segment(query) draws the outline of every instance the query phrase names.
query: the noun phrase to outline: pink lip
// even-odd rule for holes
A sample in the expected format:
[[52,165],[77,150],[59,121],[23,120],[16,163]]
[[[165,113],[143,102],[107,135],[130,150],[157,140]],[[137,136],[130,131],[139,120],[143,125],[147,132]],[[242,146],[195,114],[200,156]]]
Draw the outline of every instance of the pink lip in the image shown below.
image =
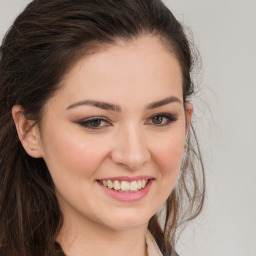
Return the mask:
[[[111,196],[111,197],[120,201],[127,202],[137,201],[143,198],[147,195],[154,180],[154,179],[150,178],[146,186],[142,189],[138,191],[134,192],[119,192],[117,191],[104,186],[99,182],[98,183],[99,185],[107,195]],[[113,180],[126,180],[127,182],[127,179],[120,179],[120,176],[119,179],[114,178]],[[136,179],[138,179],[137,177]]]
[[130,182],[136,180],[148,179],[147,180],[155,179],[151,176],[137,176],[133,177],[125,176],[120,176],[116,177],[111,177],[99,179],[97,179],[102,181],[105,180],[109,180],[113,181],[115,180],[122,181],[126,181]]

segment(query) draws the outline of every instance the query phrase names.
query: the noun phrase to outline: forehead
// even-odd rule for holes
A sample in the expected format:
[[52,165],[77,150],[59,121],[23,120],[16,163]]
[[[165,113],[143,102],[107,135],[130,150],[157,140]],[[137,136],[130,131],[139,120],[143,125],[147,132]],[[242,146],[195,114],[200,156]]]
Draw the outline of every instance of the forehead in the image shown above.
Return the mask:
[[170,96],[174,96],[179,97],[182,101],[182,75],[180,66],[178,61],[174,54],[166,48],[162,42],[156,37],[145,36],[128,42],[122,40],[116,41],[116,43],[108,46],[92,54],[86,55],[76,62],[63,79],[61,89],[57,94],[69,102],[82,100],[85,98],[89,98],[105,101],[115,101],[118,105],[122,102],[133,102],[145,100],[152,101]]

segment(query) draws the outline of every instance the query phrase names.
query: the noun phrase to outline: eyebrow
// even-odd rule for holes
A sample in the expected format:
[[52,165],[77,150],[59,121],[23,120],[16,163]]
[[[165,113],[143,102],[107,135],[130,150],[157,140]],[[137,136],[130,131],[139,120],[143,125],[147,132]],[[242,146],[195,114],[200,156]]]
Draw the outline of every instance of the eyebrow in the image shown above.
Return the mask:
[[[121,108],[119,105],[111,104],[106,102],[91,100],[83,100],[70,105],[65,109],[69,110],[79,106],[86,105],[94,106],[105,110],[109,110],[119,112],[121,112]],[[151,103],[146,106],[146,110],[152,109],[166,105],[170,103],[178,103],[182,104],[182,101],[178,98],[174,96],[171,96],[156,102]]]
[[182,101],[178,98],[174,96],[171,96],[159,101],[151,103],[148,105],[147,105],[146,109],[153,109],[167,104],[172,103],[178,103],[182,104]]
[[85,105],[89,105],[97,107],[105,110],[109,110],[114,111],[121,112],[121,107],[117,105],[112,104],[104,102],[92,100],[85,100],[72,104],[71,105],[67,107],[67,110],[80,106]]

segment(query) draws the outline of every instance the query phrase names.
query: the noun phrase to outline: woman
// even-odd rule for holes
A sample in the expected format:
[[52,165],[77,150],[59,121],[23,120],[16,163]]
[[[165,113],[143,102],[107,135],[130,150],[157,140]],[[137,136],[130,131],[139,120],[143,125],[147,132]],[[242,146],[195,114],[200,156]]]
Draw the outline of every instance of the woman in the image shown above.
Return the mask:
[[[180,24],[160,0],[33,0],[18,17],[4,39],[1,48],[0,75],[0,118],[1,122],[0,135],[0,230],[0,254],[9,256],[60,255],[76,256],[83,255],[132,255],[137,256],[174,255],[178,228],[199,214],[204,200],[204,173],[198,146],[191,124],[193,107],[189,100],[194,90],[190,75],[193,61],[188,41]],[[195,159],[199,164],[195,168]]]

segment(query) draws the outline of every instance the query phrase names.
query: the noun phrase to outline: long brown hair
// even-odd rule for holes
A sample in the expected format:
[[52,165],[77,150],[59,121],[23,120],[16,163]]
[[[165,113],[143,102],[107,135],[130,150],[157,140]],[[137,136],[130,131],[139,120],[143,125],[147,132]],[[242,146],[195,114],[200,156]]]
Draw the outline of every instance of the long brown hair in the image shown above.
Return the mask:
[[[25,151],[19,141],[11,113],[12,107],[17,104],[23,106],[25,117],[38,123],[43,115],[43,108],[49,98],[59,89],[62,78],[77,60],[88,53],[106,45],[114,44],[117,39],[130,41],[145,34],[156,36],[173,52],[179,61],[183,76],[183,99],[185,104],[194,91],[194,87],[191,77],[193,62],[190,46],[182,26],[176,19],[168,8],[159,0],[33,0],[17,18],[6,35],[0,49],[0,254],[11,256],[55,256],[63,254],[61,248],[57,248],[55,241],[63,221],[61,212],[55,195],[53,182],[43,159],[36,159],[29,156]],[[174,251],[178,228],[183,226],[186,222],[196,217],[200,212],[204,203],[205,185],[204,170],[199,148],[192,125],[187,136],[185,151],[181,172],[177,185],[167,200],[164,209],[165,218],[161,224],[157,213],[150,220],[148,228],[155,238],[164,256],[170,255]]]

